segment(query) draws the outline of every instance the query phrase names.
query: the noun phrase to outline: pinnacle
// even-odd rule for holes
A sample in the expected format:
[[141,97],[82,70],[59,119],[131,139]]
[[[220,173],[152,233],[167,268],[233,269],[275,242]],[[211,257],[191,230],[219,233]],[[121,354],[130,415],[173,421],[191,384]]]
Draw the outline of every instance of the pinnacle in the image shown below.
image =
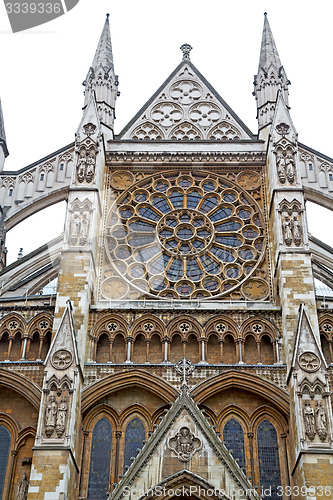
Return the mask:
[[109,22],[109,14],[106,14],[106,19],[96,51],[92,65],[92,68],[96,71],[101,65],[107,74],[113,67],[113,58],[111,40]]
[[267,70],[271,64],[277,69],[278,69],[282,66],[272,33],[268,20],[267,15],[267,11],[264,14],[264,24],[262,38],[260,56],[259,65],[259,69]]

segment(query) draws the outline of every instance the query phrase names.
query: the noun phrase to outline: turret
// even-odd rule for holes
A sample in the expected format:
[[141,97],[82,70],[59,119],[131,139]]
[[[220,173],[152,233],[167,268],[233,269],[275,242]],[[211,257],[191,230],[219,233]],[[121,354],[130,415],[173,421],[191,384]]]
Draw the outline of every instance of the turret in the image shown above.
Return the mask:
[[257,109],[258,129],[259,135],[263,135],[263,129],[272,123],[279,90],[288,108],[288,86],[290,83],[283,67],[281,63],[275,43],[267,17],[267,13],[265,13],[264,25],[263,30],[258,71],[257,75],[254,76],[254,90],[253,94],[257,102]]
[[107,14],[106,19],[93,61],[83,85],[85,86],[85,97],[84,110],[90,101],[91,94],[94,94],[97,106],[100,121],[103,128],[105,127],[112,132],[107,134],[113,138],[114,132],[115,106],[116,99],[119,94],[118,89],[118,78],[115,74],[114,69],[112,49],[109,22],[109,14]]

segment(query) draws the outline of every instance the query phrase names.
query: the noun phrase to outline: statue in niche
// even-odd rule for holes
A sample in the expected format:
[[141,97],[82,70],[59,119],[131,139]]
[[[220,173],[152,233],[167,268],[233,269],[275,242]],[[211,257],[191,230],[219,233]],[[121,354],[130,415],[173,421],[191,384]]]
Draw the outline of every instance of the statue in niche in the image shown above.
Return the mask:
[[286,172],[286,176],[290,184],[294,183],[295,177],[295,172],[294,159],[292,154],[287,154],[286,157],[285,162],[286,168],[285,166]]
[[277,170],[279,179],[282,184],[285,183],[286,179],[286,164],[285,159],[282,153],[281,153],[277,155],[277,160],[276,158],[277,164]]
[[67,401],[65,396],[62,396],[61,401],[58,407],[56,422],[56,433],[58,438],[62,437],[65,431],[66,419],[68,408],[68,406]]
[[22,477],[22,479],[19,484],[18,487],[17,493],[16,500],[27,500],[28,492],[29,482],[27,478],[27,474],[25,472]]
[[284,237],[284,241],[287,246],[289,246],[292,244],[293,238],[291,223],[291,221],[289,217],[285,215],[285,219],[282,224],[283,231]]
[[83,216],[81,220],[80,229],[80,245],[85,245],[87,242],[89,226],[89,221],[86,214],[83,214]]
[[77,177],[79,182],[81,183],[84,181],[86,173],[87,161],[86,154],[84,150],[81,150],[80,155],[77,166]]
[[95,156],[93,152],[90,152],[88,155],[87,160],[86,179],[86,180],[89,184],[93,179],[95,170]]
[[80,228],[81,224],[80,221],[79,216],[76,212],[76,214],[73,214],[70,226],[70,235],[71,243],[74,247],[78,242],[78,241],[80,233]]
[[323,406],[321,401],[317,401],[316,404],[316,428],[319,438],[320,436],[321,441],[325,441],[327,437],[327,417],[326,412]]
[[55,396],[51,395],[46,406],[45,415],[45,433],[47,437],[51,437],[52,434],[56,426],[56,419],[57,415],[58,407]]
[[302,239],[302,235],[301,224],[298,219],[297,216],[294,216],[292,222],[292,229],[293,239],[296,246],[299,246],[301,243]]
[[310,401],[306,401],[303,410],[304,423],[305,427],[305,432],[308,437],[311,441],[314,439],[316,433],[315,428],[315,420],[314,411],[310,403]]

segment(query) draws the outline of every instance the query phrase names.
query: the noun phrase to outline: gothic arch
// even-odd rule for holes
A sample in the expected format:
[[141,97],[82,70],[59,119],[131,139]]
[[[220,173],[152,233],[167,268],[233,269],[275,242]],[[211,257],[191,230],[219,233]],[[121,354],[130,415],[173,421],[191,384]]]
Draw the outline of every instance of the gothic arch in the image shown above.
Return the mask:
[[[10,337],[14,337],[19,332],[22,338],[26,329],[26,321],[24,317],[17,313],[13,312],[14,313],[7,314],[2,320],[0,324],[0,337],[6,330]],[[11,324],[17,322],[17,327]]]
[[145,338],[149,338],[156,333],[161,338],[165,335],[166,327],[165,323],[157,317],[154,317],[147,315],[139,318],[135,320],[131,327],[130,331],[130,335],[134,338],[139,334],[143,334]]
[[178,394],[175,388],[160,378],[143,371],[137,370],[132,370],[128,372],[115,375],[111,375],[95,383],[84,390],[82,397],[82,413],[86,412],[88,408],[94,404],[105,395],[118,390],[133,386],[139,386],[149,391],[168,402],[175,400]]
[[11,448],[15,450],[15,445],[20,431],[20,427],[16,420],[10,415],[6,413],[0,412],[0,425],[2,425],[6,427],[10,433],[11,437]]
[[121,412],[119,420],[119,426],[124,432],[127,425],[132,419],[137,418],[142,422],[144,426],[147,433],[152,426],[152,420],[150,412],[142,405],[137,403],[127,407]]
[[280,334],[276,327],[270,323],[270,322],[263,318],[250,318],[242,324],[241,331],[241,336],[245,339],[247,335],[251,333],[254,336],[259,339],[264,335],[268,335],[271,339],[271,340],[279,338]]
[[217,375],[200,383],[191,391],[191,395],[197,403],[201,403],[218,391],[223,391],[232,388],[242,389],[253,393],[258,394],[258,392],[269,401],[275,404],[285,415],[289,415],[289,398],[286,392],[283,391],[275,385],[259,377],[259,376],[247,373],[246,375],[233,370],[231,370],[225,373]]
[[274,426],[277,432],[280,434],[288,430],[288,426],[287,421],[282,414],[277,411],[273,408],[265,405],[258,408],[251,414],[250,419],[251,431],[256,432],[259,425],[262,421],[266,419],[270,421]]
[[129,335],[128,330],[128,326],[122,317],[115,314],[112,314],[105,316],[96,323],[93,327],[90,334],[91,337],[97,341],[100,335],[104,333],[108,335],[109,338],[114,338],[118,333],[122,333],[125,338]]
[[0,385],[16,391],[18,393],[25,398],[39,411],[41,396],[41,389],[32,382],[27,378],[12,372],[8,372],[7,370],[0,370]]
[[17,438],[16,445],[17,449],[18,449],[25,444],[25,442],[28,437],[32,437],[35,438],[37,430],[35,427],[29,426],[20,431],[20,432]]
[[238,337],[238,329],[236,324],[229,318],[222,315],[217,318],[215,317],[207,321],[204,325],[204,331],[207,338],[213,333],[217,334],[219,339],[224,338],[227,334],[231,334],[235,339]]
[[243,430],[244,435],[250,431],[250,418],[247,412],[240,407],[232,404],[227,406],[227,407],[220,411],[217,417],[217,425],[221,434],[225,425],[232,417],[239,422]]
[[185,315],[174,319],[168,323],[167,328],[168,335],[170,339],[175,335],[178,334],[183,338],[187,338],[191,334],[196,336],[198,339],[201,335],[202,327],[196,320],[189,316]]
[[[27,326],[27,334],[28,336],[32,336],[35,330],[39,331],[39,336],[44,335],[49,331],[52,331],[53,319],[52,315],[51,315],[47,313],[42,313],[35,316],[35,317],[30,320]],[[44,321],[48,323],[47,327],[46,325],[41,325],[39,324]]]
[[119,426],[119,415],[117,411],[111,406],[107,404],[103,403],[104,404],[99,404],[90,408],[83,419],[83,426],[82,426],[85,431],[91,432],[98,420],[104,417],[109,420],[114,430],[117,430]]

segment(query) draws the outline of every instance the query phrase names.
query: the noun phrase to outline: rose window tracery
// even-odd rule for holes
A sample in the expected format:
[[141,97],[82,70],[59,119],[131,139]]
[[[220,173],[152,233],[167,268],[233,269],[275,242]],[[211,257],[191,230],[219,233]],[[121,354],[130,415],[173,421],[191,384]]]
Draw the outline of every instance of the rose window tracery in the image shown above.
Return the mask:
[[[226,295],[246,282],[262,261],[265,245],[264,224],[260,208],[252,196],[233,182],[214,174],[197,173],[189,175],[171,171],[163,174],[157,174],[143,179],[121,194],[110,208],[108,213],[105,245],[107,264],[114,270],[115,276],[111,279],[109,274],[101,285],[102,299],[128,297],[128,290],[137,291],[137,298],[144,295],[179,298],[207,298]],[[111,290],[122,282],[121,291],[114,297]]]

